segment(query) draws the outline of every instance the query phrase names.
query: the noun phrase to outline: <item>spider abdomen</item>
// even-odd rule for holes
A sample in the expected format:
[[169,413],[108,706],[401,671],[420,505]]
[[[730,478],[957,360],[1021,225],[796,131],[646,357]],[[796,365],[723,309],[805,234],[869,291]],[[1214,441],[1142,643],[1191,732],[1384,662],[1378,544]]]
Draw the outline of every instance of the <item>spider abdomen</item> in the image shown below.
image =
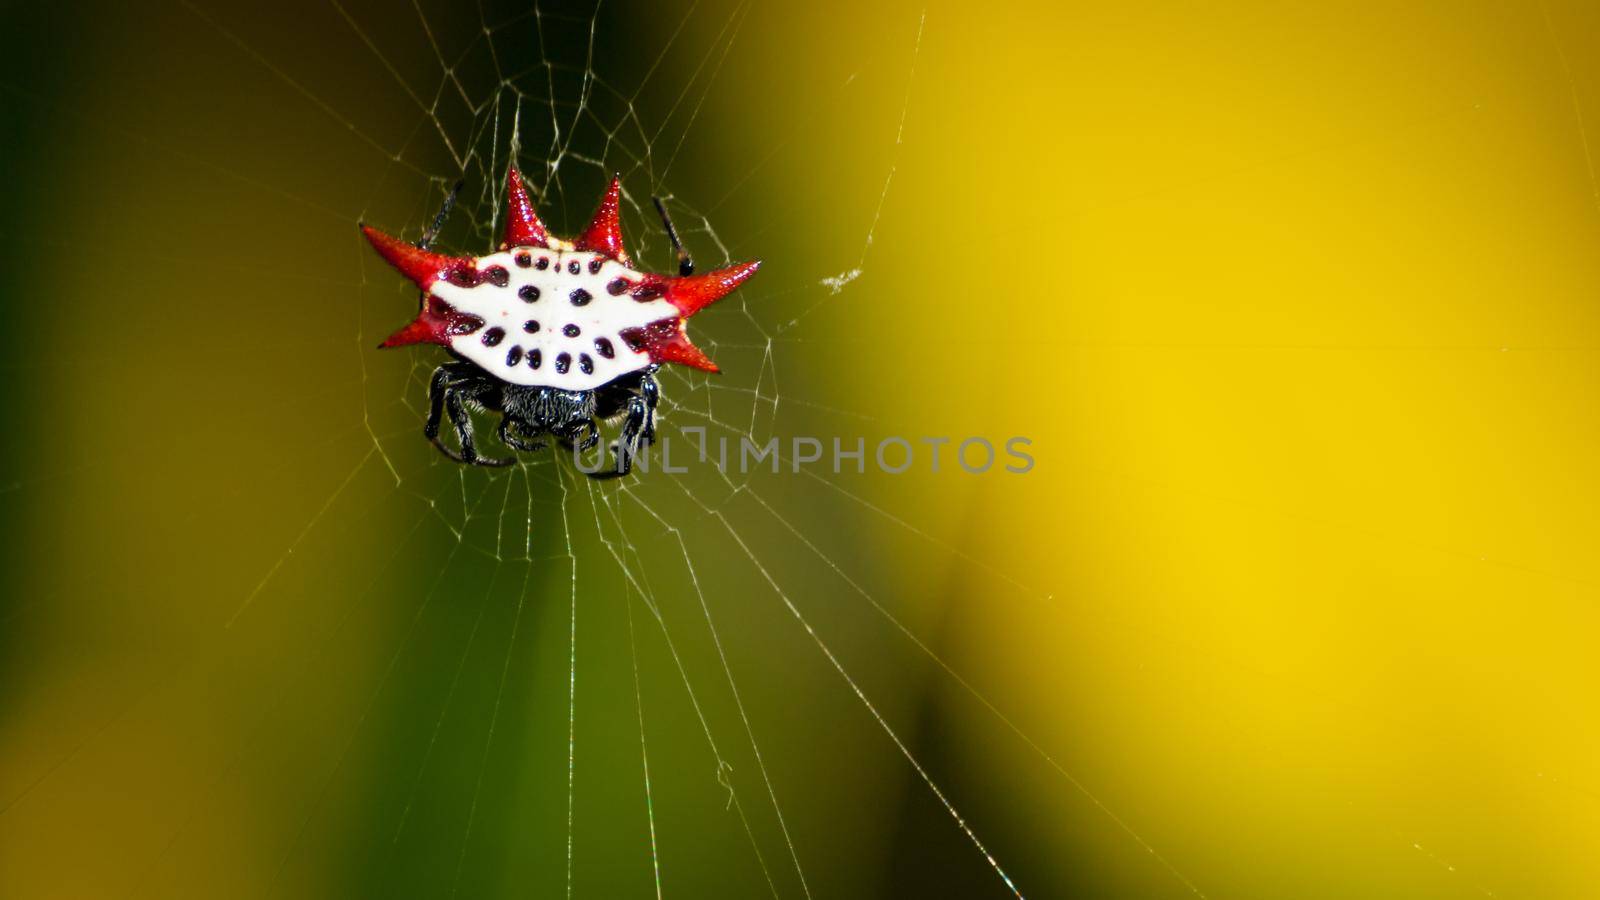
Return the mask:
[[450,349],[506,383],[529,386],[548,386],[570,391],[591,390],[653,364],[647,348],[629,336],[658,322],[676,323],[681,313],[658,292],[638,289],[651,285],[647,276],[596,252],[519,248],[473,259],[471,271],[480,275],[438,280],[430,293],[457,313],[483,324],[468,333],[452,333],[447,340]]

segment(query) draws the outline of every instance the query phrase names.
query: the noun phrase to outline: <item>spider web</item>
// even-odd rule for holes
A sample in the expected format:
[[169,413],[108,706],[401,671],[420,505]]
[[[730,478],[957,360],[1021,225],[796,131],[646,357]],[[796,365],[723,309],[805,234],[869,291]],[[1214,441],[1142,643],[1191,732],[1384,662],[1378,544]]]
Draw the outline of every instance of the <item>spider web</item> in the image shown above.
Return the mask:
[[[267,895],[306,893],[305,873],[332,859],[354,859],[353,890],[463,896],[534,889],[539,895],[848,897],[886,889],[854,840],[894,838],[851,822],[863,795],[922,825],[901,834],[895,885],[969,883],[993,896],[1024,896],[1030,885],[1009,860],[1041,853],[1025,833],[985,825],[1005,800],[983,802],[920,733],[919,695],[950,690],[987,720],[992,739],[1024,750],[1094,809],[1102,828],[1148,859],[1168,893],[1202,893],[936,649],[937,609],[875,564],[871,548],[907,548],[1007,601],[1047,602],[1043,588],[961,550],[907,493],[812,467],[793,471],[783,444],[778,472],[695,465],[597,484],[556,456],[529,455],[509,470],[471,470],[445,461],[419,437],[434,355],[374,354],[373,344],[406,317],[415,298],[350,230],[323,316],[327,340],[276,343],[277,351],[331,353],[346,361],[351,380],[313,393],[330,410],[324,439],[290,450],[259,478],[290,483],[336,473],[286,528],[264,527],[240,591],[218,601],[223,646],[145,686],[5,802],[11,810],[170,692],[214,681],[193,703],[224,703],[238,715],[236,743],[217,747],[201,794],[176,805],[131,869],[135,894],[159,895],[196,879],[209,825],[248,784],[282,784],[273,805],[290,826],[266,840],[259,879]],[[925,16],[913,7],[885,43],[885,64],[864,70],[900,99],[876,112],[882,126],[840,149],[884,159],[880,180],[850,187],[878,198],[844,253],[774,261],[762,248],[785,228],[746,187],[770,157],[739,161],[713,185],[687,174],[686,157],[716,151],[704,122],[730,86],[724,74],[754,7],[677,6],[648,13],[676,19],[664,44],[613,67],[628,19],[612,8],[378,6],[334,2],[315,23],[271,22],[184,0],[180,6],[230,56],[258,69],[309,126],[343,132],[380,176],[362,204],[345,207],[237,170],[203,150],[181,151],[188,163],[252,183],[338,225],[365,221],[414,240],[457,180],[465,189],[438,245],[449,252],[482,251],[499,231],[505,166],[519,164],[554,232],[576,232],[612,172],[622,175],[628,245],[649,269],[670,270],[671,251],[650,199],[662,197],[701,269],[768,255],[762,275],[694,322],[693,337],[725,370],[719,377],[667,366],[658,426],[678,454],[725,438],[733,448],[797,434],[898,433],[900,424],[809,397],[807,371],[832,365],[826,339],[805,332],[817,312],[861,293],[907,125]],[[356,93],[292,50],[297,28],[346,28],[356,53],[339,65],[381,100],[369,116]],[[369,664],[344,661],[357,633],[378,629]],[[285,750],[263,738],[298,726],[309,730]],[[379,116],[409,107],[408,130]],[[323,694],[318,678],[337,676],[347,688]]]

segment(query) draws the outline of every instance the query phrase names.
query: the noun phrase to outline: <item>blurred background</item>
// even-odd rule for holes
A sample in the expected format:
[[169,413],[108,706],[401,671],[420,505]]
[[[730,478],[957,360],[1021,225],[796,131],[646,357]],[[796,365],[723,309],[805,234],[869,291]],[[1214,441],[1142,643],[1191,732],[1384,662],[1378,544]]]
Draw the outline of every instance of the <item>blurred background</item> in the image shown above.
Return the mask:
[[[1593,897],[1600,888],[1596,389],[1600,384],[1600,10],[1586,3],[1114,4],[335,2],[5,4],[10,49],[0,67],[5,400],[11,421],[0,451],[0,897]],[[417,299],[357,236],[362,221],[414,239],[458,177],[463,199],[441,242],[454,253],[489,247],[508,159],[526,171],[557,234],[581,229],[611,171],[624,175],[628,242],[650,268],[672,265],[648,197],[664,195],[702,266],[760,256],[762,273],[691,328],[725,374],[668,376],[663,427],[732,438],[1029,437],[1033,471],[720,474],[706,467],[595,486],[552,455],[504,471],[461,470],[419,436],[435,350],[375,351]]]

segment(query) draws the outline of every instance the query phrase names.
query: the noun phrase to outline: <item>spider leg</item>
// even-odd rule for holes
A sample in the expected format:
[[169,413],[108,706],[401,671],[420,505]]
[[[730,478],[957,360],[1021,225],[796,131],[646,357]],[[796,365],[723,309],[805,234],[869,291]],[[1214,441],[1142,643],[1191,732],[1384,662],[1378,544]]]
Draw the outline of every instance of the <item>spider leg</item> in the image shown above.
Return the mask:
[[660,197],[652,197],[653,203],[663,223],[665,229],[674,249],[678,262],[680,277],[686,277],[693,274],[694,268],[694,263],[688,252],[682,244],[677,231],[672,221],[669,213]]
[[646,373],[641,380],[640,388],[641,396],[645,403],[644,418],[642,430],[642,440],[645,445],[653,444],[656,436],[655,421],[655,415],[660,397],[660,392],[658,383],[654,377],[653,370]]
[[436,443],[444,410],[445,396],[449,392],[452,375],[447,366],[441,366],[433,373],[430,383],[430,408],[424,431],[425,437]]
[[[482,390],[473,385],[475,367],[465,363],[453,362],[443,364],[436,369],[430,381],[430,410],[424,431],[425,437],[448,457],[455,461],[469,464],[489,466],[508,466],[512,460],[487,459],[477,456],[470,417],[465,408],[461,395],[475,396]],[[461,451],[453,451],[439,439],[441,420],[445,411],[449,414]]]
[[536,440],[526,440],[534,435],[526,429],[522,421],[507,415],[502,418],[499,428],[498,435],[502,443],[515,450],[523,452],[531,452],[545,449],[546,444]]
[[457,362],[447,362],[437,367],[430,380],[430,410],[424,432],[426,437],[432,442],[437,438],[441,421],[444,411],[446,395],[471,378],[473,367]]
[[628,410],[621,434],[615,446],[615,468],[609,472],[591,473],[589,477],[600,480],[623,477],[631,472],[634,457],[638,451],[649,444],[649,440],[642,440],[642,435],[652,414],[654,403],[641,395],[634,395],[628,404]]
[[648,400],[641,396],[635,396],[629,403],[627,418],[624,423],[616,454],[618,476],[628,475],[631,470],[634,456],[649,443],[641,440],[641,434],[650,416]]
[[626,415],[619,438],[613,445],[617,463],[612,471],[600,473],[591,473],[589,477],[600,480],[625,476],[631,472],[633,460],[639,451],[654,443],[656,437],[655,414],[660,398],[659,384],[654,377],[654,367],[640,373],[639,383],[627,393]]
[[446,196],[440,209],[436,214],[430,225],[416,245],[418,248],[426,250],[432,246],[456,202],[458,196],[464,184],[464,179],[459,179]]
[[593,448],[600,441],[600,433],[598,423],[592,419],[574,421],[556,433],[559,441],[563,448],[570,452],[582,452]]
[[455,429],[458,442],[461,448],[459,455],[453,452],[441,442],[434,438],[434,445],[454,460],[468,464],[492,467],[503,467],[512,465],[515,460],[480,457],[476,452],[470,415],[467,411],[458,391],[447,389],[445,393],[445,407]]
[[564,437],[564,442],[575,445],[578,451],[582,452],[593,448],[600,441],[600,432],[598,423],[592,418],[579,421]]

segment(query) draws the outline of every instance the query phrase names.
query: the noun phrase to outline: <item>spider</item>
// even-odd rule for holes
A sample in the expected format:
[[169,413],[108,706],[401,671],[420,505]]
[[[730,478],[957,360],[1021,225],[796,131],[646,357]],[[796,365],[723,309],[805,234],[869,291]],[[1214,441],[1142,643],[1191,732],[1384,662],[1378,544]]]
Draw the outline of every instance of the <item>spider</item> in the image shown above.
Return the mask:
[[[612,469],[590,475],[605,478],[628,475],[635,454],[653,442],[660,390],[654,375],[662,364],[675,363],[714,373],[720,369],[684,334],[685,319],[730,293],[759,269],[759,259],[698,276],[662,202],[654,199],[679,261],[676,278],[637,270],[623,245],[619,217],[620,177],[614,177],[588,228],[571,242],[551,236],[537,216],[518,170],[508,171],[506,227],[497,251],[481,257],[447,257],[429,249],[454,202],[454,190],[418,243],[410,244],[363,224],[360,229],[382,257],[423,291],[419,316],[381,343],[381,349],[428,342],[446,347],[453,358],[433,371],[425,436],[449,458],[465,464],[508,467],[515,460],[482,456],[476,445],[471,412],[486,410],[500,414],[498,440],[515,452],[541,451],[545,434],[580,452],[593,448],[600,439],[600,422],[623,420]],[[447,415],[454,430],[458,452],[439,439],[441,421]]]

